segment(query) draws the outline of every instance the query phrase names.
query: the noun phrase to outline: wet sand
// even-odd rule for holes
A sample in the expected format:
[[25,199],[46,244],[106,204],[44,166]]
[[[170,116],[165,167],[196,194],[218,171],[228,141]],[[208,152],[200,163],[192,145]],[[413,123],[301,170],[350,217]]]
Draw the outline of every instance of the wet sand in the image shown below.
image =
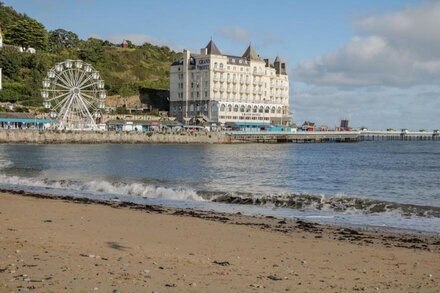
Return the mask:
[[49,199],[42,196],[30,196],[2,192],[0,198],[0,292],[251,292],[350,292],[354,291],[419,292],[440,292],[440,236],[429,236],[383,232],[365,231],[311,224],[295,220],[286,220],[184,210],[119,203],[100,202],[67,198]]

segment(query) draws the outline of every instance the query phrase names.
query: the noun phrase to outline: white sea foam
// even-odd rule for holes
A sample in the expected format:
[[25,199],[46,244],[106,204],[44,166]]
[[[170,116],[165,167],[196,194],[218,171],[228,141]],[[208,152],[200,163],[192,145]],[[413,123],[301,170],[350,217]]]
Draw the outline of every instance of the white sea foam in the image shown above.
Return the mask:
[[156,198],[178,200],[194,200],[201,201],[203,200],[193,189],[181,187],[182,188],[175,188],[163,187],[138,183],[132,183],[128,184],[119,182],[97,181],[82,182],[74,181],[66,181],[44,180],[14,176],[0,175],[0,184],[7,184],[17,186],[37,187],[61,189],[86,192],[96,192],[120,195],[139,196],[147,198]]
[[9,160],[0,158],[0,169],[4,169],[9,167],[13,165],[13,162]]

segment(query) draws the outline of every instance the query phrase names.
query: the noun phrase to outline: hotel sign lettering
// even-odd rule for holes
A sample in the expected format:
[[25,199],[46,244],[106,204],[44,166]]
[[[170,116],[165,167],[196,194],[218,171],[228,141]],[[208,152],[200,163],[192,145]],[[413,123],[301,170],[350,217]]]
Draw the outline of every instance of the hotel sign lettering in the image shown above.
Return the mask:
[[202,59],[198,60],[198,62],[197,69],[201,70],[205,70],[209,69],[210,61],[210,59]]
[[241,116],[244,117],[260,117],[263,115],[256,113],[241,113]]

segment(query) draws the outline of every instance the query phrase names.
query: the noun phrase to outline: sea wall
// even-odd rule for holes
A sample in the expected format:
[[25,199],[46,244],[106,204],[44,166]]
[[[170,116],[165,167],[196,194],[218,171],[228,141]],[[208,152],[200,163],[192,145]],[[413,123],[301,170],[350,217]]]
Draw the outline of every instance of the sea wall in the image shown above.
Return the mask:
[[231,143],[230,137],[222,133],[212,132],[207,133],[203,132],[197,133],[144,133],[122,132],[103,132],[81,131],[48,131],[26,130],[0,130],[0,143],[24,143],[47,144],[77,143],[82,144],[109,143],[177,143],[182,144],[191,143],[212,144]]

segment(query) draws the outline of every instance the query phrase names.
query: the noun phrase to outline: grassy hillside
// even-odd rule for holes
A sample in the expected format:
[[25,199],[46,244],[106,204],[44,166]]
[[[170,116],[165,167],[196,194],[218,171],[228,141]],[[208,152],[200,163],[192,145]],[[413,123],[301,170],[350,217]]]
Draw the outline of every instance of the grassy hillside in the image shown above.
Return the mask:
[[82,40],[74,33],[60,29],[53,31],[46,31],[43,25],[23,14],[17,13],[12,7],[7,7],[0,1],[0,23],[4,36],[5,44],[37,48],[37,54],[20,53],[12,47],[4,47],[0,52],[0,66],[3,70],[3,88],[0,92],[0,102],[11,102],[26,106],[42,106],[42,100],[40,96],[41,82],[48,70],[57,62],[69,59],[80,59],[93,65],[100,73],[105,82],[108,95],[120,94],[126,96],[138,93],[140,89],[145,87],[156,88],[169,88],[169,65],[181,56],[167,47],[161,47],[146,43],[141,46],[135,46],[129,42],[130,48],[125,49],[109,42],[93,38]]

